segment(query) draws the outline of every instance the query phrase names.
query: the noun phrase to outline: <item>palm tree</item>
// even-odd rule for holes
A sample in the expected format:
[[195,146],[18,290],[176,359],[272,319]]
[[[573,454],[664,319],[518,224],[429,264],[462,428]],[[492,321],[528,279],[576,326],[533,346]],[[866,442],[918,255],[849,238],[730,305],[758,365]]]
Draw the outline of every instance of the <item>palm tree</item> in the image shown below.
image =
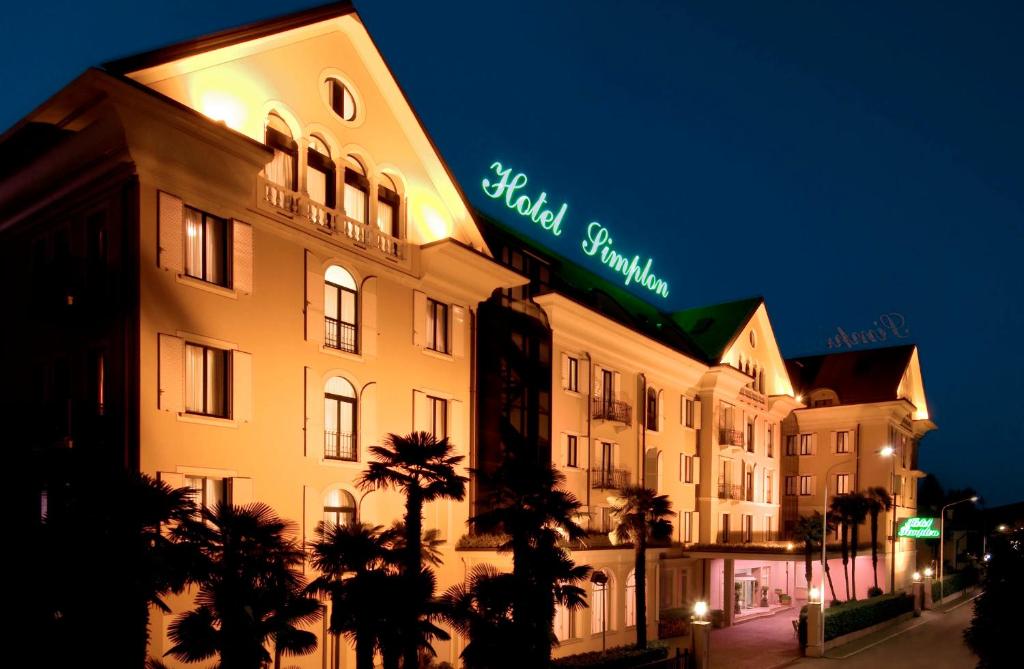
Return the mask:
[[850,600],[850,584],[848,568],[849,558],[849,530],[855,502],[851,493],[837,494],[830,503],[830,509],[837,519],[839,524],[844,581],[846,590],[846,599]]
[[866,490],[867,508],[870,517],[871,537],[871,549],[874,583],[874,590],[879,592],[877,571],[878,559],[878,520],[881,512],[890,510],[892,503],[892,499],[885,487],[871,487]]
[[[424,591],[422,583],[422,536],[423,504],[444,499],[460,501],[465,498],[467,478],[458,474],[456,469],[465,457],[453,454],[453,449],[446,438],[438,439],[429,432],[414,432],[404,436],[388,434],[383,445],[374,445],[369,449],[374,459],[360,478],[360,486],[367,489],[393,488],[402,492],[406,497],[405,522],[405,552],[402,571],[407,581],[407,597]],[[422,618],[430,604],[427,600],[407,608],[407,618],[399,628],[411,632],[420,628]],[[420,638],[410,632],[403,643],[403,663],[405,667],[417,667]]]
[[307,586],[307,592],[329,596],[332,604],[328,630],[336,637],[345,634],[354,640],[356,648],[356,669],[372,669],[375,651],[379,645],[381,616],[377,615],[381,596],[379,586],[384,578],[398,573],[395,563],[396,552],[393,546],[395,535],[379,526],[354,523],[342,526],[320,522],[315,531],[316,539],[310,546],[312,567],[321,574]]
[[853,593],[853,599],[856,599],[856,563],[858,552],[860,526],[866,519],[869,507],[869,501],[864,493],[856,491],[849,494],[848,509],[850,523],[851,541],[850,551],[851,555],[851,582]]
[[[805,561],[805,578],[809,588],[811,587],[812,567],[817,549],[821,550],[823,522],[822,514],[816,511],[809,515],[799,517],[794,527],[793,533],[795,538],[804,543]],[[833,600],[837,599],[831,579],[827,559],[825,565],[825,575],[828,581]],[[825,518],[826,532],[834,531],[834,517],[831,513]],[[821,595],[824,599],[824,590]]]
[[514,669],[520,665],[514,652],[510,652],[509,639],[514,638],[513,605],[516,593],[516,579],[512,573],[500,572],[490,565],[478,565],[469,572],[465,583],[456,585],[448,589],[441,598],[445,608],[445,620],[469,641],[460,656],[466,669]]
[[561,540],[580,541],[587,533],[575,520],[580,514],[580,503],[572,494],[560,489],[566,477],[548,464],[520,457],[507,450],[505,458],[493,475],[485,477],[488,491],[482,501],[483,511],[469,520],[476,530],[485,533],[503,533],[509,537],[499,548],[499,552],[511,552],[513,557],[514,596],[512,601],[513,635],[507,647],[518,659],[520,666],[549,666],[551,653],[553,620],[557,603],[570,603],[583,596],[578,584],[585,579],[590,570],[590,566],[577,566],[559,544]]
[[274,654],[306,654],[316,648],[316,636],[298,627],[318,620],[320,612],[319,602],[303,593],[304,582],[300,570],[305,556],[299,544],[291,536],[292,524],[281,519],[266,504],[256,503],[243,507],[221,504],[212,509],[203,509],[199,517],[182,522],[171,531],[175,539],[196,546],[199,550],[196,579],[200,587],[192,610],[178,616],[170,625],[169,636],[174,644],[167,653],[183,662],[201,662],[218,655],[222,669],[250,669],[273,661],[266,644],[275,640],[279,645]]
[[671,509],[671,503],[666,495],[658,495],[656,491],[642,486],[627,486],[622,490],[613,507],[613,517],[617,523],[615,531],[617,540],[622,543],[632,543],[634,547],[635,599],[637,648],[643,649],[647,648],[646,605],[646,551],[649,540],[665,540],[671,536],[672,526],[667,517],[676,515]]

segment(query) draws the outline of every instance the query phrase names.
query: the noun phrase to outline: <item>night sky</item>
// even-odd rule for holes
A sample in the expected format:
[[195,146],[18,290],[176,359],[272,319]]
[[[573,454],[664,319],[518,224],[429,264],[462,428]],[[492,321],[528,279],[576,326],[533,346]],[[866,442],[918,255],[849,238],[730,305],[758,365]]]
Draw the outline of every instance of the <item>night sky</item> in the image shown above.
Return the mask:
[[[1024,309],[1021,304],[1024,233],[1024,2],[857,3],[592,2],[366,1],[357,4],[363,19],[460,182],[473,201],[548,244],[552,236],[482,197],[479,183],[494,159],[529,174],[528,192],[546,191],[551,202],[570,204],[558,250],[576,259],[585,223],[595,219],[612,230],[616,248],[654,257],[653,269],[671,283],[669,299],[654,298],[669,310],[764,294],[784,356],[821,353],[837,327],[862,331],[887,312],[903,315],[910,336],[887,343],[918,343],[932,416],[940,428],[924,439],[920,466],[937,475],[946,487],[973,485],[991,506],[1021,499],[1024,377]],[[7,4],[0,33],[0,127],[6,128],[91,64],[317,4],[282,0],[182,0],[167,2],[53,0]]]

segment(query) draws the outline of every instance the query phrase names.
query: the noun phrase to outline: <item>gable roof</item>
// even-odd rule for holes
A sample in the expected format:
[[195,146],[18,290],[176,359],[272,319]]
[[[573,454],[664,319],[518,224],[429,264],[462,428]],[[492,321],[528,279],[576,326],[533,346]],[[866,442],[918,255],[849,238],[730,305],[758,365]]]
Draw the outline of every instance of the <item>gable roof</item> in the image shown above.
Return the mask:
[[671,318],[675,323],[699,349],[704,358],[717,364],[764,301],[763,297],[758,296],[709,306],[697,307],[672,313]]
[[795,391],[804,394],[817,389],[827,388],[837,393],[840,404],[857,404],[899,400],[898,387],[911,360],[916,347],[910,344],[898,346],[859,350],[787,359],[786,363]]

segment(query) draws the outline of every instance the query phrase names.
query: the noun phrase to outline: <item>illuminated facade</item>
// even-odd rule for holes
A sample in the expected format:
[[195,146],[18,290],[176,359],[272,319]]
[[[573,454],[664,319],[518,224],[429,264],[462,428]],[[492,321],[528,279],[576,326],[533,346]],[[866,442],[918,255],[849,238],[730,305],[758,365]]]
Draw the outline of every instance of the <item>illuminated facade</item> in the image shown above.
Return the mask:
[[[647,588],[650,634],[656,638],[659,613],[706,598],[730,620],[755,604],[759,587],[792,591],[796,584],[791,556],[779,554],[788,460],[782,453],[787,430],[838,429],[847,406],[803,408],[795,393],[817,393],[817,386],[792,385],[761,298],[668,314],[472,212],[351,6],[334,5],[177,45],[87,71],[0,138],[0,234],[7,285],[32,277],[32,291],[4,291],[5,311],[25,314],[29,326],[4,332],[5,349],[24,353],[11,360],[4,404],[22,418],[15,431],[42,454],[31,466],[37,499],[55,459],[70,448],[86,449],[109,467],[137,469],[193,491],[201,503],[263,501],[296,524],[305,541],[321,519],[389,524],[403,513],[396,492],[362,493],[354,484],[367,462],[367,448],[387,433],[426,430],[448,436],[471,467],[491,468],[499,462],[503,428],[514,427],[522,446],[557,465],[584,506],[593,546],[574,557],[607,573],[609,585],[591,591],[591,609],[557,616],[558,654],[581,652],[632,640],[632,548],[609,545],[610,504],[624,484],[642,483],[670,496],[677,515],[672,545],[650,550]],[[480,494],[475,482],[466,502],[428,504],[424,524],[445,539],[438,576],[441,589],[462,580],[465,567],[484,562],[507,567],[508,556],[456,547]],[[926,424],[916,351],[897,398],[879,410],[899,414],[899,434],[918,439]],[[664,298],[668,285],[625,263],[619,273]],[[171,616],[153,616],[151,655],[164,655]],[[316,654],[290,661],[302,667],[323,667],[336,654],[327,637]],[[437,644],[438,659],[456,663],[463,639]],[[556,232],[562,215],[551,203],[535,219]],[[743,543],[769,546],[740,560],[729,550]],[[180,613],[189,600],[179,596],[168,603]],[[351,648],[344,647],[343,666],[352,666]],[[588,238],[597,255],[601,231]]]

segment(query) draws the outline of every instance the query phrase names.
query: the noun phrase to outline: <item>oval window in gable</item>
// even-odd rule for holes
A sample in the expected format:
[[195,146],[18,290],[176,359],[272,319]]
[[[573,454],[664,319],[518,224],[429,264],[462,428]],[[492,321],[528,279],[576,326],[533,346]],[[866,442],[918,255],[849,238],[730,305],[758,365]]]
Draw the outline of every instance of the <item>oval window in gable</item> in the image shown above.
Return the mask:
[[357,113],[357,107],[354,95],[347,85],[337,78],[333,77],[327,77],[324,83],[326,89],[327,101],[334,112],[344,121],[350,122],[355,120]]

